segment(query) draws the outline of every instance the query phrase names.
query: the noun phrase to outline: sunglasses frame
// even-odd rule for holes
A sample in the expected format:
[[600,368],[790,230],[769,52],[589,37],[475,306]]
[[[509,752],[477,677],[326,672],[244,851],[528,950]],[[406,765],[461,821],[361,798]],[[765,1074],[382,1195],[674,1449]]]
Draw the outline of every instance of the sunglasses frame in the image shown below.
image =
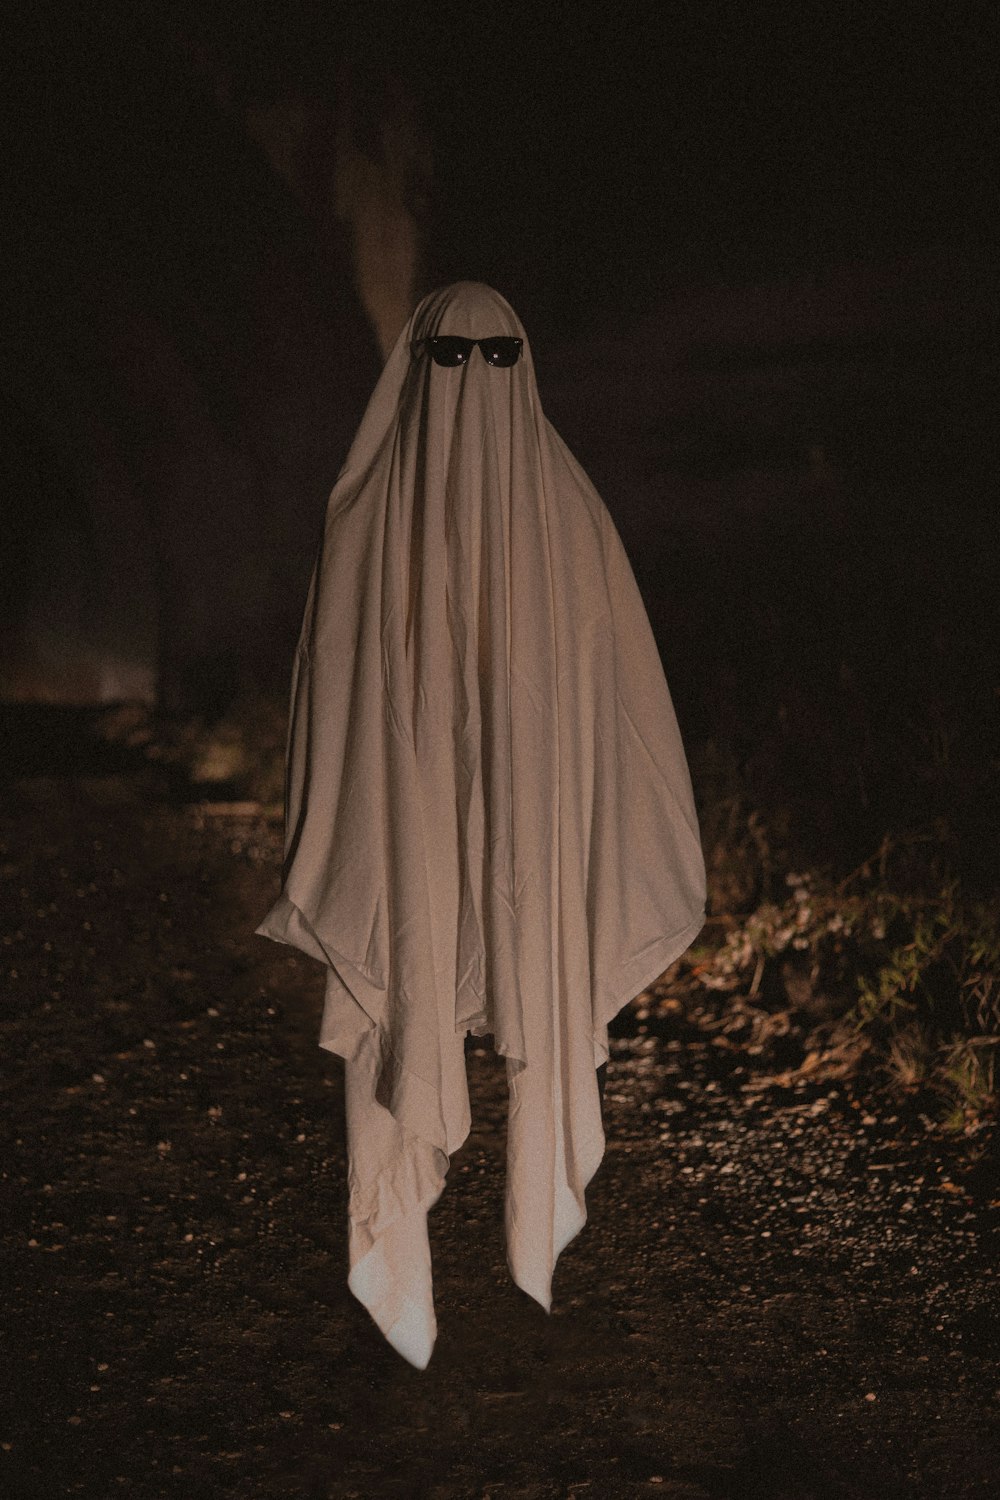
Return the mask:
[[[468,364],[472,357],[474,348],[478,346],[484,361],[492,368],[513,368],[523,355],[523,339],[516,336],[500,335],[479,339],[474,339],[456,335],[437,335],[415,340],[411,345],[411,353],[416,357],[421,349],[425,347],[432,360],[442,368],[461,368]],[[514,360],[499,362],[489,359],[485,347],[501,341],[516,344],[517,350]],[[434,346],[444,342],[458,347],[463,356],[456,361],[439,359]]]

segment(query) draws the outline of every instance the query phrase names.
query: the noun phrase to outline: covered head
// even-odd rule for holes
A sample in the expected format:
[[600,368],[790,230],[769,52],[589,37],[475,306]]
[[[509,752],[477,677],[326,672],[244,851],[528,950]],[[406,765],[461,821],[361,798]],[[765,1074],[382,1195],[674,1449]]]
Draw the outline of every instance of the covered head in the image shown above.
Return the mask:
[[[353,493],[352,477],[364,478],[381,449],[411,436],[427,443],[429,433],[438,434],[437,447],[426,450],[441,483],[449,470],[454,485],[467,447],[477,448],[464,474],[468,480],[485,447],[499,443],[496,459],[506,466],[514,424],[522,430],[540,412],[529,340],[515,312],[500,294],[480,282],[460,282],[427,295],[418,305],[392,349],[331,500]],[[490,365],[480,348],[473,348],[463,362],[450,367],[435,364],[426,341],[442,337],[481,340],[499,338],[520,340],[521,350],[513,365]],[[441,435],[449,435],[449,452],[441,456]]]
[[[422,1366],[436,1335],[425,1217],[471,1124],[463,1056],[465,1034],[490,1035],[506,1063],[511,1106],[507,1143],[506,1231],[509,1264],[516,1283],[548,1309],[555,1259],[587,1219],[584,1191],[605,1150],[595,1069],[608,1058],[607,1022],[688,947],[704,920],[704,869],[688,770],[660,659],[627,557],[605,505],[541,411],[527,336],[505,299],[479,283],[460,283],[424,298],[393,349],[330,501],[293,670],[282,894],[257,931],[299,947],[327,965],[327,989],[321,1043],[345,1058],[350,1171],[351,1285],[396,1348]],[[440,337],[523,339],[517,362],[496,368],[475,347],[461,366],[441,367],[420,341]]]

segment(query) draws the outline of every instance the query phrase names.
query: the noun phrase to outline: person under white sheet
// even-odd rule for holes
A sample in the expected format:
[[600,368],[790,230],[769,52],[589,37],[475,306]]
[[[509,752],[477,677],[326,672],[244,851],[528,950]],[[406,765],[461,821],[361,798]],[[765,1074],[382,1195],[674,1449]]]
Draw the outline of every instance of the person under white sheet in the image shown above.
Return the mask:
[[331,495],[293,666],[286,771],[285,848],[281,892],[256,932],[315,956],[328,970],[320,1044],[344,1058],[349,1190],[349,1285],[393,1347],[416,1367],[426,1368],[437,1336],[426,1216],[471,1125],[463,1038],[489,1035],[505,1063],[509,1095],[505,1219],[508,1264],[515,1282],[548,1311],[556,1258],[587,1221],[585,1190],[605,1152],[597,1070],[608,1061],[608,1022],[689,947],[704,922],[705,872],[689,773],[661,661],[626,553],[604,503],[542,412],[527,335],[509,304],[488,286],[464,281],[424,297],[396,342]]

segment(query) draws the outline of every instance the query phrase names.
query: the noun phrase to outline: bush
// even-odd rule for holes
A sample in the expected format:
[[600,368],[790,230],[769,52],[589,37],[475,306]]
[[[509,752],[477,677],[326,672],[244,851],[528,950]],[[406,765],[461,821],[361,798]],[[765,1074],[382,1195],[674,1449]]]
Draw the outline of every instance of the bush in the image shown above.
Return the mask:
[[[692,977],[703,987],[751,1003],[787,1005],[812,1017],[845,1022],[872,1045],[888,1081],[899,1090],[929,1089],[936,1094],[951,1128],[960,1128],[998,1107],[996,1059],[1000,1036],[1000,899],[965,895],[949,869],[950,841],[945,828],[916,831],[905,837],[886,835],[877,853],[838,882],[824,870],[786,871],[780,899],[765,897],[741,912],[724,909],[733,892],[758,892],[775,879],[772,848],[759,813],[745,815],[746,834],[720,846],[705,842],[710,878],[710,919],[706,933],[723,928],[722,941],[702,941],[687,958]],[[712,832],[731,827],[736,813],[731,796],[721,809],[708,808],[705,824]],[[756,878],[751,878],[750,848],[758,850]]]

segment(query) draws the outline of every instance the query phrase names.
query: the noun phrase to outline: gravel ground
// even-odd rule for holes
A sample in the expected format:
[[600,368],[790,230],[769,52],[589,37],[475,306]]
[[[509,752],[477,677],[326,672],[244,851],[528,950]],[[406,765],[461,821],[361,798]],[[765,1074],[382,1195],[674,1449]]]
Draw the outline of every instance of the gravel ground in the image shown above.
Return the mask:
[[419,1497],[669,1496],[782,1500],[984,1497],[1000,1494],[1000,1210],[994,1141],[989,1131],[956,1140],[842,1080],[767,1091],[748,1086],[751,1062],[715,1040],[685,1004],[655,1004],[648,1024],[629,1013],[617,1029],[605,1096],[608,1154],[589,1191],[590,1222],[559,1260],[551,1317],[512,1285],[504,1260],[502,1205],[505,1098],[501,1062],[482,1048],[468,1053],[474,1124],[430,1220],[440,1338],[427,1372],[414,1371],[387,1346],[347,1286],[342,1064],[316,1046],[323,972],[308,960],[251,935],[278,888],[280,825],[255,815],[157,803],[138,778],[53,776],[9,785],[0,827],[5,1131],[2,1238],[4,1286],[0,1492],[11,1500],[60,1496]]

